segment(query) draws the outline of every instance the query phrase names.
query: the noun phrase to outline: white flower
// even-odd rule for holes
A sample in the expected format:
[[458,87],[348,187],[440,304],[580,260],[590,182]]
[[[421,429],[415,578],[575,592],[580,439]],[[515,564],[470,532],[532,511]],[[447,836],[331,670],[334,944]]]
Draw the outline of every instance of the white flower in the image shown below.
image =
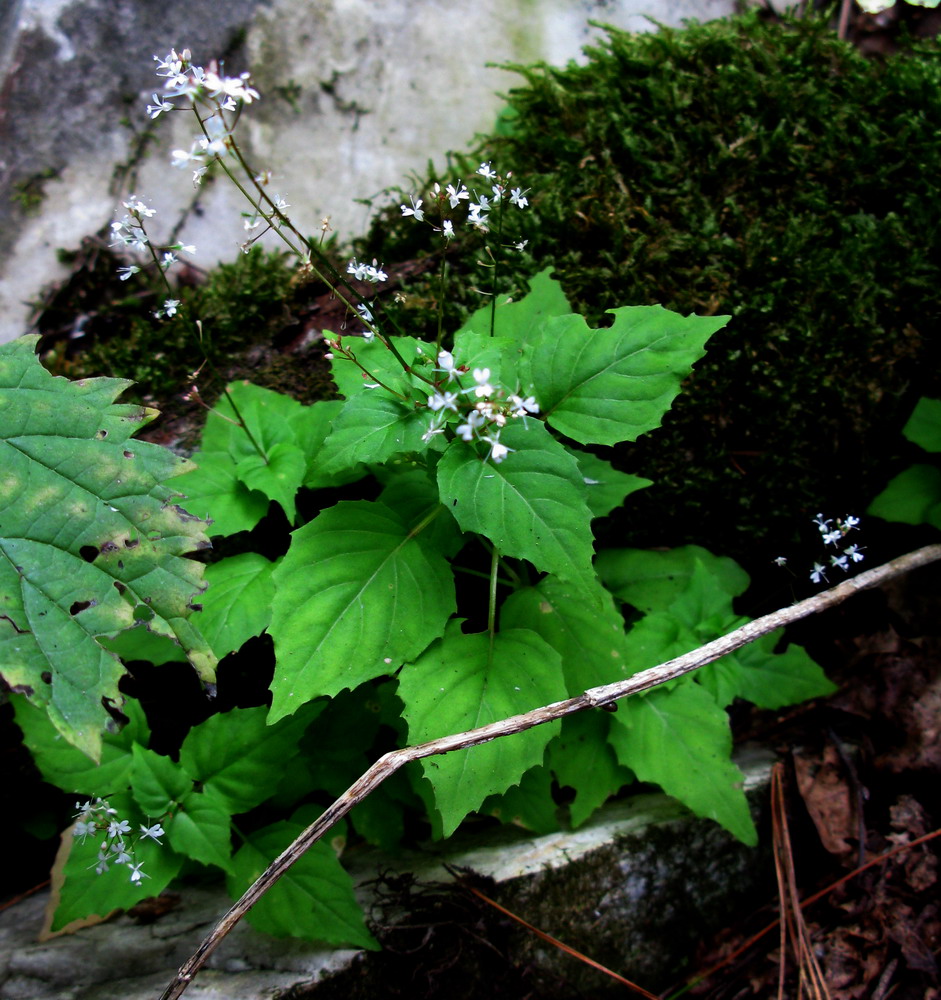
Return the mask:
[[123,841],[119,841],[112,845],[111,849],[114,856],[111,860],[115,864],[125,864],[131,861],[132,855],[127,851],[126,846]]
[[176,263],[178,259],[174,253],[170,252],[165,252],[160,263],[160,267],[164,270],[167,270],[172,264]]
[[165,835],[165,832],[160,823],[157,823],[150,827],[140,826],[140,832],[142,837],[146,837],[154,840],[159,844],[163,844],[158,838]]
[[228,98],[241,100],[248,104],[260,98],[257,91],[247,85],[250,75],[246,72],[235,78],[231,77],[221,77],[210,70],[204,74],[202,82],[210,92],[209,96],[214,98],[224,94]]
[[813,569],[810,574],[810,578],[813,583],[818,584],[822,581],[826,581],[825,570],[821,564],[815,562]]
[[517,251],[522,252],[525,248],[529,240],[522,240],[512,245]]
[[443,222],[441,231],[444,238],[448,240],[454,237],[454,232],[452,220],[444,220]]
[[787,562],[787,558],[783,556],[779,556],[773,560],[774,564],[780,567],[784,567]]
[[864,556],[858,545],[854,544],[844,550],[844,556],[849,557],[854,562],[859,562],[864,560]]
[[120,280],[125,281],[129,279],[134,274],[139,273],[140,268],[134,265],[118,268],[118,273]]
[[491,169],[491,161],[486,162],[481,164],[476,172],[488,180],[492,180],[497,178],[497,173]]
[[848,515],[842,522],[842,526],[845,532],[851,530],[857,527],[860,523],[860,519],[852,515]]
[[824,534],[830,530],[830,519],[824,519],[822,514],[819,512],[813,520],[822,534]]
[[438,367],[434,370],[447,375],[447,381],[449,382],[453,379],[458,377],[459,372],[451,353],[447,351],[440,351],[437,357]]
[[171,165],[180,168],[187,166],[193,160],[199,158],[199,154],[193,151],[187,151],[182,149],[172,150],[171,157]]
[[524,399],[512,393],[509,397],[509,401],[513,407],[512,417],[525,417],[527,413],[535,414],[539,412],[539,406],[534,397],[530,396]]
[[[895,0],[858,0],[860,8],[866,13],[871,15],[880,13],[894,6]],[[909,2],[923,2],[923,0],[909,0]]]
[[177,243],[173,245],[172,250],[179,252],[185,252],[192,255],[196,254],[196,249],[195,245],[185,245]]
[[142,871],[143,862],[140,863],[129,865],[130,873],[130,879],[131,883],[137,884],[141,882],[144,877],[151,877]]
[[485,423],[485,416],[476,410],[471,410],[467,416],[467,421],[456,428],[456,434],[465,441],[471,441],[475,435],[477,429]]
[[176,315],[181,300],[171,299],[166,299],[161,308],[154,313],[155,317],[159,319],[165,317],[170,318]]
[[97,824],[93,821],[78,821],[73,828],[73,836],[77,838],[82,838],[82,840],[89,835],[95,833],[97,829]]
[[843,535],[842,531],[838,529],[835,529],[822,534],[822,538],[825,544],[829,545],[833,544],[842,539]]
[[132,214],[138,217],[151,217],[156,214],[156,210],[148,207],[142,200],[137,199],[136,195],[131,195],[128,201],[123,202],[124,207],[128,209]]
[[491,446],[490,457],[494,463],[498,464],[504,460],[509,453],[514,450],[504,445],[499,442],[498,438],[494,437],[484,437],[483,440],[487,441]]
[[164,100],[155,93],[152,96],[154,103],[153,105],[148,104],[146,109],[147,113],[152,120],[155,120],[161,113],[175,110],[175,105],[168,101]]
[[453,392],[447,392],[441,393],[435,392],[428,400],[428,407],[433,411],[449,409],[457,413],[457,408],[456,403],[458,399],[458,394]]
[[837,567],[845,571],[848,569],[848,560],[845,554],[840,555],[834,555],[830,557],[830,562],[832,566]]
[[416,202],[414,197],[410,196],[411,207],[401,204],[402,217],[412,216],[419,222],[423,221],[425,211],[420,208],[424,201],[420,199]]
[[454,209],[458,205],[460,201],[469,199],[469,192],[463,182],[459,182],[459,188],[452,185],[448,185],[446,191],[449,200],[450,208]]
[[110,822],[108,828],[108,837],[112,839],[123,835],[130,832],[130,823],[126,820],[114,821]]
[[280,195],[276,195],[274,199],[274,205],[275,209],[282,212],[292,206],[288,203]]
[[495,391],[494,387],[489,384],[489,380],[491,373],[489,368],[474,369],[473,374],[473,378],[478,384],[468,391],[473,391],[478,398],[482,398],[493,395]]
[[525,196],[521,188],[518,187],[511,190],[510,202],[523,210],[528,204],[528,200]]

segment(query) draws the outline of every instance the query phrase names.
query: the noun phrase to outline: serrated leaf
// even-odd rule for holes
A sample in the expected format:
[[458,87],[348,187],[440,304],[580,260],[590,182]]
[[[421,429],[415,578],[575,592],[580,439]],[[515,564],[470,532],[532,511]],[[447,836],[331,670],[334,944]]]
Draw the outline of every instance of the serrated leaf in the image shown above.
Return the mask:
[[866,513],[891,521],[912,524],[928,523],[941,529],[941,470],[933,466],[916,464],[894,477],[869,506]]
[[546,268],[529,280],[530,291],[520,300],[514,301],[507,297],[498,300],[494,314],[494,329],[491,330],[491,308],[489,304],[479,309],[471,316],[462,329],[486,336],[494,335],[525,343],[533,338],[547,319],[572,313],[571,307],[559,283],[549,277],[552,269]]
[[[249,911],[248,920],[257,930],[279,937],[291,936],[338,945],[342,944],[369,949],[377,948],[376,942],[365,928],[362,912],[355,899],[352,880],[342,867],[329,845],[319,841],[308,849]],[[269,826],[252,834],[232,859],[233,874],[227,878],[227,885],[232,898],[238,898],[266,868],[304,829],[300,824],[281,822]]]
[[382,463],[399,454],[424,451],[427,444],[422,440],[428,425],[424,411],[389,396],[378,389],[370,392],[362,392],[348,401],[334,422],[332,432],[326,440],[320,457],[322,474],[340,476],[348,473],[362,463]]
[[640,780],[654,782],[699,816],[713,819],[746,844],[753,845],[758,841],[742,786],[743,776],[730,759],[732,741],[726,714],[703,688],[687,679],[669,690],[659,688],[621,703],[617,715],[613,716],[609,738],[621,763],[632,769]]
[[202,632],[219,659],[236,650],[250,637],[261,634],[269,625],[275,590],[272,576],[276,564],[256,553],[246,553],[222,560],[207,567],[205,577],[209,587],[203,599],[203,609],[200,620]]
[[941,400],[922,398],[918,402],[903,431],[905,437],[929,452],[941,452]]
[[591,584],[595,576],[591,566],[593,539],[590,527],[591,513],[585,500],[585,488],[576,462],[538,421],[529,421],[528,428],[518,423],[503,428],[500,440],[514,451],[499,465],[482,459],[471,445],[455,438],[439,461],[437,472],[441,501],[463,530],[478,532],[492,541],[502,555],[527,559],[538,569],[554,573],[567,580]]
[[527,771],[517,785],[511,787],[501,795],[488,797],[479,810],[481,814],[492,816],[503,823],[517,825],[540,835],[557,831],[560,827],[557,812],[557,807],[552,795],[552,776],[548,767],[538,766]]
[[178,853],[207,865],[214,865],[231,874],[233,870],[231,859],[231,814],[210,786],[200,791],[190,791],[182,800],[164,825],[169,844]]
[[181,479],[180,485],[185,494],[184,502],[190,510],[210,521],[212,536],[227,535],[251,529],[258,523],[268,510],[269,500],[264,494],[250,489],[237,477],[236,464],[228,454],[201,451],[193,454],[193,461],[196,468]]
[[129,698],[121,710],[129,717],[129,724],[118,732],[103,733],[101,758],[97,764],[62,737],[45,712],[23,696],[14,694],[9,697],[14,710],[16,724],[23,733],[24,741],[44,779],[61,789],[91,798],[108,796],[117,789],[128,787],[133,762],[132,747],[136,744],[146,744],[149,738],[147,723],[139,702]]
[[[706,571],[711,579],[710,589],[717,590],[731,598],[744,593],[749,583],[749,577],[735,561],[727,557],[718,557],[698,546],[690,545],[663,551],[628,549],[611,549],[600,552],[595,562],[595,567],[600,578],[618,599],[646,613],[654,611],[669,611],[676,599],[687,589],[698,564]],[[727,604],[731,612],[731,601]]]
[[775,648],[782,635],[782,630],[777,630],[752,642],[733,653],[697,671],[696,678],[720,706],[728,706],[737,696],[764,709],[775,709],[833,693],[837,689],[802,647],[791,644],[783,652],[775,653]]
[[501,610],[500,620],[501,628],[527,628],[537,633],[561,655],[568,694],[575,696],[589,688],[625,679],[641,667],[629,662],[623,619],[615,607],[611,595],[597,583],[589,590],[573,586],[548,575],[537,586],[519,589],[507,598]]
[[270,630],[275,642],[277,661],[270,720],[280,719],[314,696],[334,694],[395,670],[403,662],[415,656],[444,631],[445,622],[455,611],[454,582],[446,559],[425,542],[421,531],[379,502],[343,502],[327,510],[292,535],[291,547],[274,573],[276,593]]
[[[183,858],[167,848],[148,838],[142,838],[134,844],[134,862],[142,865],[145,876],[139,884],[131,883],[128,866],[111,864],[101,875],[95,871],[100,838],[88,837],[84,842],[73,837],[71,828],[62,833],[62,841],[55,868],[61,870],[64,880],[51,924],[51,931],[59,931],[71,922],[95,915],[103,918],[117,909],[128,909],[150,896],[158,895],[178,873],[183,863]],[[127,793],[110,795],[109,801],[120,817],[128,820],[135,831],[146,819]]]
[[279,503],[292,525],[296,519],[295,494],[303,482],[307,467],[305,455],[296,445],[288,443],[274,444],[268,451],[264,459],[256,452],[240,460],[236,466],[236,476],[247,488],[263,493],[268,499]]
[[237,709],[213,716],[191,730],[180,749],[180,766],[192,780],[212,789],[220,804],[232,814],[245,812],[269,798],[275,791],[270,775],[280,772],[298,753],[298,743],[306,728],[323,709],[323,704],[300,706],[294,717],[271,726],[265,724],[265,707]]
[[728,322],[729,317],[683,317],[657,306],[631,306],[608,310],[615,320],[609,329],[590,330],[582,316],[570,315],[547,320],[524,354],[524,371],[528,369],[528,382],[536,387],[537,399],[550,426],[582,444],[613,444],[633,440],[658,426],[695,361],[703,355],[706,340]]
[[0,346],[0,652],[0,669],[6,682],[45,707],[59,732],[94,759],[101,753],[101,733],[110,719],[102,702],[122,703],[118,685],[124,667],[98,640],[134,625],[135,608],[150,608],[152,629],[178,639],[202,677],[211,680],[216,660],[187,619],[193,601],[203,588],[201,565],[182,556],[207,544],[203,523],[172,503],[178,496],[162,482],[186,470],[189,464],[156,445],[129,440],[131,434],[155,415],[154,411],[112,403],[129,383],[115,379],[91,379],[73,382],[50,375],[35,356],[35,336]]
[[191,792],[193,781],[177,763],[169,757],[135,744],[132,748],[133,763],[130,776],[130,782],[135,801],[146,816],[151,817],[164,816],[178,800]]
[[589,452],[572,449],[566,449],[575,459],[586,486],[586,500],[594,518],[605,516],[617,507],[621,506],[629,495],[638,490],[653,484],[650,480],[617,470],[608,462]]
[[633,781],[632,772],[619,764],[613,749],[607,741],[610,725],[610,716],[596,711],[587,711],[563,718],[560,735],[548,745],[547,762],[560,784],[575,789],[576,797],[568,808],[572,826],[577,828],[624,785]]
[[[489,633],[464,635],[455,621],[449,627],[444,639],[437,642],[420,657],[403,668],[399,680],[399,695],[404,702],[411,744],[475,728],[564,698],[566,694],[560,656],[534,632],[518,629],[498,632],[492,642]],[[441,816],[444,836],[450,835],[467,813],[477,808],[488,795],[502,793],[542,760],[547,743],[560,730],[557,720],[482,746],[420,761],[424,772],[434,789],[436,807]]]
[[456,333],[452,351],[456,364],[472,372],[476,369],[487,369],[491,371],[490,379],[494,384],[499,385],[510,391],[514,391],[519,388],[518,368],[521,355],[521,345],[515,340],[507,337],[493,336],[465,329]]

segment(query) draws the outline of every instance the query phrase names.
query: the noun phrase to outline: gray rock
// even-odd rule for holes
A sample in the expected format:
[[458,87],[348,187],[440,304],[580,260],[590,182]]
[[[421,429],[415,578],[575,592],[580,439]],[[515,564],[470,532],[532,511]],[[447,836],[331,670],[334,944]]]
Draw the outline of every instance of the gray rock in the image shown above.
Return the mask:
[[[435,930],[422,908],[464,891],[439,885],[452,882],[454,870],[470,870],[492,882],[486,893],[531,923],[649,989],[657,989],[681,968],[704,933],[733,919],[757,891],[766,899],[774,890],[767,849],[746,849],[713,823],[695,819],[664,795],[644,795],[607,806],[579,830],[535,837],[507,827],[473,838],[463,835],[421,851],[405,852],[392,857],[369,851],[351,864],[366,911],[387,926],[414,930],[420,942]],[[126,914],[72,934],[37,943],[46,897],[40,893],[0,913],[0,1000],[154,1000],[230,904],[222,888],[186,887],[180,889],[179,905],[145,925]],[[309,995],[319,999],[387,996],[395,958],[383,952],[365,954],[261,935],[243,920],[223,942],[186,992],[192,1000],[257,1000],[279,996],[296,1000]],[[598,991],[611,981],[502,918],[502,946],[509,962],[531,969],[544,997],[571,997],[578,991]],[[754,754],[740,761],[754,809],[762,811],[770,767],[768,755]],[[451,972],[466,986],[481,974],[469,948]],[[411,975],[422,976],[427,957],[420,948],[402,958]],[[467,922],[468,941],[484,937],[472,919]]]

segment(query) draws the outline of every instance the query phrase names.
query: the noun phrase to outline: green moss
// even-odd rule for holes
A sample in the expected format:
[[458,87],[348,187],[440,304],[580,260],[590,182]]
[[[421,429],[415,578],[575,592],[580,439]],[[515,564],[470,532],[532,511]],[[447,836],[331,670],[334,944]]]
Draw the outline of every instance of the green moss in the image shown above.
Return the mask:
[[[936,44],[878,62],[868,60],[819,20],[767,22],[755,13],[734,19],[637,35],[611,30],[582,67],[516,67],[526,85],[512,91],[500,134],[476,151],[532,190],[531,256],[502,277],[507,286],[551,263],[577,309],[603,323],[605,309],[622,304],[660,303],[683,313],[730,313],[734,320],[716,337],[663,427],[617,455],[620,465],[656,479],[657,485],[631,499],[631,518],[611,521],[610,534],[618,543],[663,544],[697,541],[740,558],[767,539],[779,547],[787,530],[818,510],[859,511],[880,486],[899,430],[918,395],[937,394],[941,297],[936,264],[941,257],[941,145],[941,62]],[[390,263],[415,254],[416,234],[389,213],[364,244]],[[463,293],[448,304],[456,316],[477,305]],[[410,288],[417,302],[434,295],[428,282]]]

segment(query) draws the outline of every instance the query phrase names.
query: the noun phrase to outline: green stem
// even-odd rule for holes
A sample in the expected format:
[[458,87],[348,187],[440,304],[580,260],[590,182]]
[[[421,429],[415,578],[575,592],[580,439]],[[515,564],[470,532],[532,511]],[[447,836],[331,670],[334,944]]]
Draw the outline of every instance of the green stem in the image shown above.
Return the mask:
[[490,655],[492,659],[496,630],[496,602],[498,577],[497,572],[500,560],[498,548],[494,546],[492,550],[488,610],[488,629],[490,637],[489,642]]

